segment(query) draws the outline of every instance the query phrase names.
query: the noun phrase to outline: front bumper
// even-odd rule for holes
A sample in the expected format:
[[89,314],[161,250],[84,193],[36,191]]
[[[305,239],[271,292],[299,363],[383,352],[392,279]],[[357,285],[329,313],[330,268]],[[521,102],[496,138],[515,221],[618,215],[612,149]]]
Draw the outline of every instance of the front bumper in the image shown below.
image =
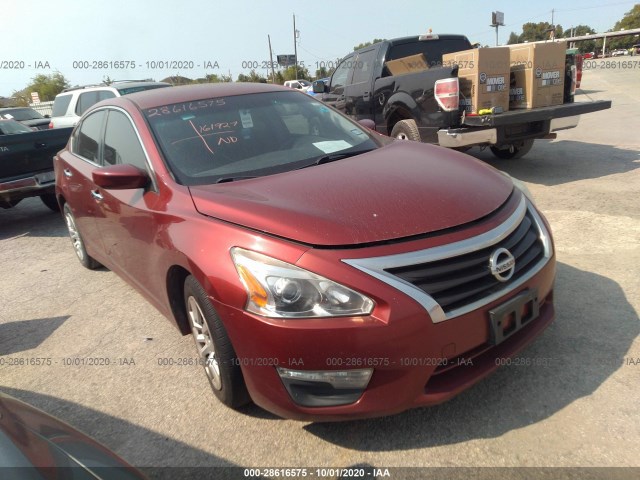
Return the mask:
[[[555,275],[555,257],[552,253],[547,262],[532,275],[491,301],[442,321],[436,321],[422,303],[405,292],[343,262],[344,258],[354,255],[354,251],[312,250],[298,261],[298,266],[323,274],[332,271],[332,277],[370,296],[377,304],[372,315],[359,317],[284,320],[266,318],[251,314],[239,307],[225,304],[211,298],[226,327],[237,354],[247,387],[255,403],[269,411],[283,417],[304,420],[332,421],[389,415],[415,407],[438,404],[451,398],[485,377],[538,336],[554,320],[553,287]],[[283,371],[352,371],[370,369],[373,373],[362,392],[348,391],[354,397],[349,404],[327,406],[294,400],[296,393],[281,375]],[[526,292],[536,292],[536,307],[539,315],[500,343],[492,337],[491,314]],[[407,250],[407,244],[395,244],[363,249],[360,254],[376,256]],[[469,232],[457,232],[444,238],[410,241],[412,248],[436,243],[451,244]],[[504,223],[513,211],[508,211],[482,227],[487,232]],[[327,396],[342,393],[325,389]],[[309,386],[313,393],[323,394],[322,388],[314,390]]]

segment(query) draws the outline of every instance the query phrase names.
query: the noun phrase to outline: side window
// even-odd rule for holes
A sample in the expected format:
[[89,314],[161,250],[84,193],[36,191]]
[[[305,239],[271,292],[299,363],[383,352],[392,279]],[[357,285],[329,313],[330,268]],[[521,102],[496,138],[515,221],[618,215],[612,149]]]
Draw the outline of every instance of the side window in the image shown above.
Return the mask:
[[83,157],[95,163],[99,163],[99,150],[101,133],[106,111],[99,111],[86,117],[78,127],[75,134],[72,149],[73,153]]
[[354,63],[354,73],[352,82],[353,84],[365,82],[371,82],[371,72],[375,59],[376,49],[372,49],[367,51],[360,53]]
[[76,114],[81,115],[89,108],[100,101],[105,99],[115,97],[115,94],[110,91],[107,90],[103,91],[94,91],[82,93],[80,94],[76,108]]
[[58,117],[65,116],[73,94],[67,94],[65,95],[57,95],[54,101],[51,117]]
[[331,84],[330,89],[332,93],[341,93],[344,89],[345,85],[347,84],[349,79],[349,74],[352,72],[354,56],[350,56],[345,58],[337,68],[331,79]]
[[130,164],[146,171],[148,170],[145,154],[131,122],[127,116],[120,111],[110,110],[106,125],[103,158],[105,165],[126,164]]

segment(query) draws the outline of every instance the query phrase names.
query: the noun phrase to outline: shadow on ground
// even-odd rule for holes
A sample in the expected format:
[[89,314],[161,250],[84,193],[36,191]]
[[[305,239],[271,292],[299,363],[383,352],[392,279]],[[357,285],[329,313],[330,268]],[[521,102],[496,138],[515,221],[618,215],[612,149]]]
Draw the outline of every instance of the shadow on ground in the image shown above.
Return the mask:
[[0,323],[0,356],[7,355],[12,355],[24,351],[36,348],[40,345],[51,335],[70,317],[68,316],[62,316],[58,317],[17,321],[6,323]]
[[524,158],[513,160],[500,160],[494,157],[490,150],[486,149],[482,151],[478,148],[471,149],[467,153],[521,180],[548,186],[553,186],[584,179],[598,178],[610,175],[626,173],[640,168],[640,152],[608,145],[594,144],[569,140],[552,141],[544,140],[536,140],[531,151]]
[[53,212],[48,208],[37,198],[28,198],[19,203],[18,205],[10,209],[0,209],[0,240],[8,239],[21,236],[42,237],[62,237],[68,235],[62,216],[59,212]]
[[[508,432],[545,420],[579,399],[593,394],[618,368],[634,368],[624,364],[624,357],[640,330],[637,314],[628,302],[622,289],[617,283],[608,278],[559,263],[555,295],[557,314],[555,323],[517,358],[537,360],[543,365],[502,367],[487,379],[447,403],[437,406],[412,410],[392,417],[342,423],[313,423],[303,427],[309,432],[332,444],[358,451],[395,451],[455,444],[475,439],[496,438]],[[372,436],[372,432],[385,433]]]

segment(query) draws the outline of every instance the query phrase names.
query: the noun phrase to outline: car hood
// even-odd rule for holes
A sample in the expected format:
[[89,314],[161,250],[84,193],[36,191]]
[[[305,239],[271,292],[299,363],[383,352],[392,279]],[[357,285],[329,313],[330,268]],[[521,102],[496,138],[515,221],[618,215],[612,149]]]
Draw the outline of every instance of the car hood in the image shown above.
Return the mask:
[[496,170],[469,156],[454,151],[415,142],[397,141],[389,145],[364,154],[330,163],[265,177],[215,185],[189,187],[196,208],[201,214],[306,244],[322,246],[344,246],[385,241],[434,232],[471,222],[491,213],[505,202],[513,190],[512,182]]

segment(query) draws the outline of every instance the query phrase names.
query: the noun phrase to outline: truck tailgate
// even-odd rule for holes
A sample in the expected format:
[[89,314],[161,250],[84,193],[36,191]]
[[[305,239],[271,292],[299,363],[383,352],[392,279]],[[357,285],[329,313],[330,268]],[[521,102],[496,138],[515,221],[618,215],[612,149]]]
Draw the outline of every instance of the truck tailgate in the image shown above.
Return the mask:
[[577,102],[553,106],[530,109],[525,109],[511,110],[500,114],[482,115],[465,115],[463,125],[474,127],[498,127],[532,122],[549,120],[580,115],[610,108],[612,103],[609,99],[589,102]]

